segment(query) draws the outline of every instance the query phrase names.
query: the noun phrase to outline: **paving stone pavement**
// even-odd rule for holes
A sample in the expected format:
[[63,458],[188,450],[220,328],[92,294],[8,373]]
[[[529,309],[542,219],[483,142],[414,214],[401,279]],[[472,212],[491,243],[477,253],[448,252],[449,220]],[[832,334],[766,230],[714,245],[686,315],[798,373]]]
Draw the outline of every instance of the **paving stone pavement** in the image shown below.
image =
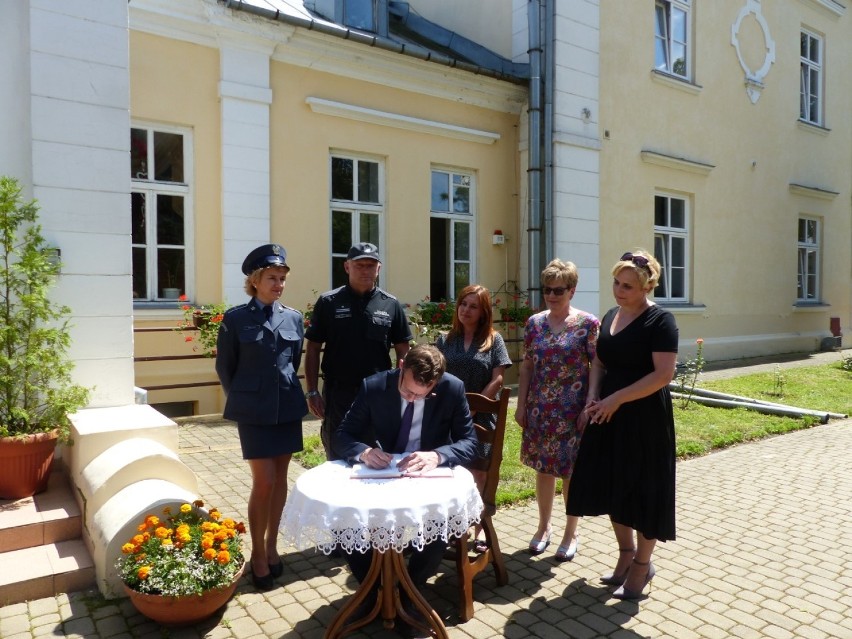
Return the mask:
[[[618,602],[596,579],[615,564],[614,540],[606,517],[584,518],[580,525],[580,550],[574,562],[559,564],[553,559],[554,546],[539,557],[531,557],[525,549],[536,528],[537,514],[535,503],[498,510],[495,522],[510,576],[509,585],[498,587],[490,569],[475,578],[475,618],[466,623],[459,622],[455,601],[455,580],[451,563],[445,563],[425,594],[447,625],[450,639],[594,638],[633,639],[652,637],[690,638],[852,639],[852,418],[682,461],[677,464],[678,540],[659,545],[654,557],[657,574],[648,597],[636,602]],[[208,622],[184,628],[163,629],[137,614],[127,599],[106,601],[96,592],[71,593],[0,608],[0,638],[17,639],[52,636],[80,638],[275,638],[322,639],[326,627],[356,585],[343,560],[284,547],[285,572],[272,592],[257,593],[246,577],[227,606]],[[198,475],[201,494],[208,503],[244,519],[251,480],[245,463],[241,460],[235,426],[215,418],[197,418],[180,423],[180,456]],[[382,639],[399,636],[376,622],[348,637]],[[561,522],[562,502],[556,499],[554,524]],[[316,430],[316,422],[306,422],[306,431]],[[291,468],[291,481],[298,475],[298,467]]]

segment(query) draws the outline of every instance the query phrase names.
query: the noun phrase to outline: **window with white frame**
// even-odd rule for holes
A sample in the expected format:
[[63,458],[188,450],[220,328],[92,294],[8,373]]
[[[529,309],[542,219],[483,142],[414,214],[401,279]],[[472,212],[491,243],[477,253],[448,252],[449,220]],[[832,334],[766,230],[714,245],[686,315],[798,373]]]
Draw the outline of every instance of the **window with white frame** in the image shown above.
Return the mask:
[[821,125],[823,121],[822,116],[823,70],[823,40],[818,36],[803,30],[800,34],[800,120],[814,124]]
[[820,297],[819,287],[820,253],[820,223],[818,219],[802,217],[798,221],[797,252],[798,263],[797,268],[797,300],[803,302],[811,302],[818,301]]
[[160,126],[133,126],[130,132],[131,162],[132,273],[133,299],[137,301],[173,300],[187,293],[188,285],[187,265],[192,263],[191,227],[192,207],[189,179],[192,174],[190,153],[191,143],[189,130]]
[[657,0],[655,4],[655,66],[656,70],[677,76],[685,79],[690,77],[691,53],[690,32],[690,0]]
[[658,301],[683,302],[688,301],[688,203],[686,199],[657,193],[655,197],[654,230],[654,254],[661,266],[660,280],[655,290],[655,297]]
[[475,186],[472,173],[441,169],[432,169],[431,176],[430,234],[430,296],[432,300],[455,299],[460,290],[474,281],[472,249]]
[[336,288],[347,283],[348,277],[343,267],[349,248],[358,242],[369,242],[377,246],[382,254],[380,241],[384,210],[382,194],[384,187],[383,165],[379,160],[339,154],[334,153],[330,158],[331,214],[331,257],[332,287]]

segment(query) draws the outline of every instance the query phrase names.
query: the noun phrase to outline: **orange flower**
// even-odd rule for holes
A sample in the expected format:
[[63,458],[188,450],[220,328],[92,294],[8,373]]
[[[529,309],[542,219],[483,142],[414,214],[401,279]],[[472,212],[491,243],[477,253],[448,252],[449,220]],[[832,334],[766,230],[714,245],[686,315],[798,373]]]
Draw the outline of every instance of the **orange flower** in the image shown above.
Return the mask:
[[182,504],[180,508],[180,512],[185,514],[191,512],[192,508],[193,507],[189,504]]
[[145,523],[141,523],[137,528],[138,531],[142,532],[146,530],[147,529],[147,525]]
[[187,295],[185,294],[181,294],[178,299],[180,301],[187,301],[188,299]]
[[230,560],[230,553],[226,550],[221,550],[217,555],[217,560],[219,564],[227,564]]
[[134,553],[136,549],[136,545],[135,545],[131,543],[127,543],[122,546],[122,553],[125,554],[132,554]]
[[159,520],[160,521],[158,517],[153,515],[149,515],[145,520],[145,524],[149,527],[155,527],[159,524]]
[[221,513],[216,509],[211,509],[209,513],[210,518],[217,522],[220,517],[221,517]]
[[162,546],[172,546],[173,544],[172,539],[170,538],[166,538],[162,540]]
[[163,539],[168,537],[171,535],[171,531],[168,529],[163,527],[159,527],[155,530],[155,534],[158,538]]
[[201,547],[207,549],[211,549],[214,544],[214,539],[211,537],[204,537],[201,541]]
[[212,548],[209,548],[203,552],[203,558],[209,561],[211,561],[215,559],[217,555],[217,554],[216,550]]
[[131,541],[136,545],[140,545],[146,541],[145,536],[143,535],[135,535],[132,539]]
[[192,336],[187,336],[183,339],[185,339],[185,342],[192,342],[193,340]]
[[138,569],[137,573],[137,577],[141,580],[146,580],[151,570],[151,566],[143,566]]

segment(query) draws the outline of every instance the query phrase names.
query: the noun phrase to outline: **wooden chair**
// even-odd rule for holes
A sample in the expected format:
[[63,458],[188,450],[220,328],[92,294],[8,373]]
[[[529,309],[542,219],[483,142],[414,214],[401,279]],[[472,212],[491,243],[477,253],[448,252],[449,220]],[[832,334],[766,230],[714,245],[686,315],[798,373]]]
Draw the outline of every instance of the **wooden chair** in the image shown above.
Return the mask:
[[468,534],[452,541],[448,557],[455,560],[458,576],[460,602],[459,613],[461,619],[464,623],[473,617],[473,577],[493,563],[497,584],[502,586],[508,584],[508,576],[492,519],[496,511],[495,497],[499,479],[499,473],[503,455],[503,446],[509,399],[511,392],[509,388],[503,388],[498,398],[493,400],[476,393],[466,393],[471,412],[495,413],[497,417],[496,428],[491,430],[478,425],[474,425],[478,439],[491,452],[487,458],[478,459],[470,468],[483,471],[487,474],[481,490],[481,494],[484,505],[480,523],[484,532],[487,549],[481,553],[475,553],[469,546]]

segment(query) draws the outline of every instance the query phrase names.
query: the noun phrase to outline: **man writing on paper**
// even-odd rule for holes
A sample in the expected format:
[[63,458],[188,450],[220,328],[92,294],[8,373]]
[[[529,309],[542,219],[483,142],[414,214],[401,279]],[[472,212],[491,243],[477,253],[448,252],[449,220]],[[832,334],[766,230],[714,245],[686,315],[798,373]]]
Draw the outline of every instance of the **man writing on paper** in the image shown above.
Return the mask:
[[[398,470],[415,473],[428,471],[440,465],[456,466],[469,463],[477,457],[478,447],[463,383],[453,375],[445,373],[446,362],[437,347],[419,344],[407,352],[398,369],[378,373],[365,379],[355,400],[332,438],[334,450],[339,457],[351,463],[362,463],[371,468],[387,468],[393,458],[392,453],[408,453],[399,463]],[[446,547],[446,542],[437,541],[426,545],[421,552],[414,552],[409,562],[409,574],[416,587],[421,588],[429,577],[436,573]],[[360,583],[366,577],[371,559],[370,554],[355,553],[346,556],[354,575]]]

